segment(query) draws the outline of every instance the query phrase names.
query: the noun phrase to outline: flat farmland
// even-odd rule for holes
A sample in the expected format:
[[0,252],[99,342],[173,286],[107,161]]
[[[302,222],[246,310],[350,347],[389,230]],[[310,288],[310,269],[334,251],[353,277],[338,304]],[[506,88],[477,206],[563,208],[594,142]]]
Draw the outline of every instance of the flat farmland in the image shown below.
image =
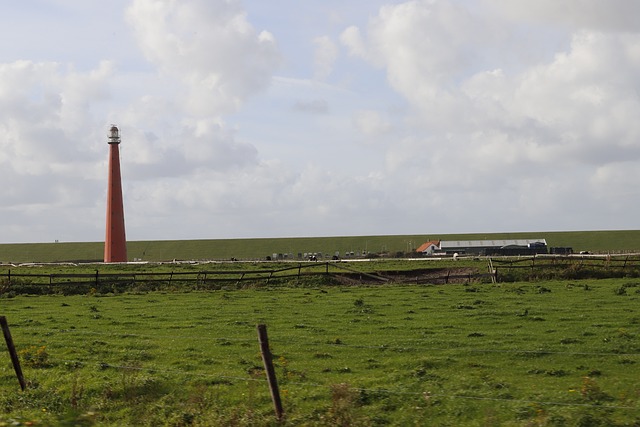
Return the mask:
[[255,325],[266,323],[285,412],[284,425],[452,425],[510,425],[514,426],[579,425],[636,425],[640,420],[640,387],[638,381],[640,354],[640,282],[636,279],[595,280],[484,284],[287,287],[190,292],[60,296],[21,296],[0,299],[0,314],[7,317],[29,387],[21,392],[7,353],[0,357],[0,422],[45,425],[69,424],[92,425],[277,425],[261,361]]
[[[428,240],[487,240],[545,238],[550,247],[572,247],[575,252],[586,251],[602,253],[615,252],[640,252],[640,230],[607,230],[605,231],[565,231],[496,233],[454,234],[435,234],[360,236],[258,238],[232,239],[129,241],[127,244],[129,260],[154,261],[189,260],[226,260],[233,258],[246,260],[263,259],[274,254],[287,254],[297,258],[298,254],[311,253],[322,253],[330,256],[337,252],[344,256],[346,252],[382,254],[393,257],[410,252]],[[9,263],[79,261],[99,261],[103,259],[104,242],[52,242],[50,243],[10,243],[0,244],[0,262]]]

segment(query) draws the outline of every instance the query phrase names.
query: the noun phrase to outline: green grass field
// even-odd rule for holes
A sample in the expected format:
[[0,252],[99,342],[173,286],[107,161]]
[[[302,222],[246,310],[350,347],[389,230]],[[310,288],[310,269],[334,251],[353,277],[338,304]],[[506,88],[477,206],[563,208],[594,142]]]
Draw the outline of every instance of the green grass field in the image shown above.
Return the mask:
[[555,282],[498,284],[294,288],[286,287],[203,292],[1,298],[0,315],[7,316],[29,386],[25,392],[20,391],[6,351],[0,359],[0,422],[34,422],[38,425],[229,425],[276,425],[261,362],[255,325],[267,324],[286,415],[285,425],[409,425],[478,426],[637,425],[640,421],[640,390],[637,379],[640,356],[640,317],[637,313],[640,283],[636,278]]
[[[583,250],[598,252],[640,251],[640,230],[619,230],[611,231],[533,232],[509,233],[397,235],[393,236],[301,237],[297,238],[229,239],[171,241],[128,241],[128,256],[130,261],[136,260],[151,261],[221,259],[262,259],[273,254],[292,254],[296,258],[298,253],[320,252],[328,254],[351,252],[385,253],[393,256],[399,252],[407,253],[429,240],[464,240],[489,239],[546,238],[549,246],[564,247],[572,247],[577,252]],[[103,259],[103,242],[61,242],[59,243],[0,244],[0,262],[10,263],[35,262],[83,261],[98,261]]]

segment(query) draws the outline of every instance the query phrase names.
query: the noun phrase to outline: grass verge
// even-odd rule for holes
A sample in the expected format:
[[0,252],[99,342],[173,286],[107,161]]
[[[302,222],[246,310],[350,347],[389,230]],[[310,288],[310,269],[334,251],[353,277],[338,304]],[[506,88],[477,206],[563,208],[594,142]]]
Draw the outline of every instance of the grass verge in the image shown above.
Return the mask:
[[20,296],[2,299],[1,314],[8,318],[29,386],[21,393],[8,358],[0,358],[0,422],[90,425],[276,425],[262,368],[255,326],[259,323],[267,324],[286,413],[285,425],[633,425],[640,422],[640,392],[636,379],[640,347],[638,307],[640,281],[621,279],[484,284],[285,287],[265,287],[235,290],[60,296]]

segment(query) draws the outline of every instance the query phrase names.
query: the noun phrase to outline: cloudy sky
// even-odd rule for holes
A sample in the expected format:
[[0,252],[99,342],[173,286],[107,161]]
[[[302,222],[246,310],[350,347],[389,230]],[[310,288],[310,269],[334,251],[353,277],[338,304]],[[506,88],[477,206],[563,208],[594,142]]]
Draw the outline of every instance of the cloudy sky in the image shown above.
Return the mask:
[[122,129],[120,147],[128,240],[147,240],[348,235],[437,234],[471,232],[637,229],[640,199],[640,0],[425,0],[403,1],[359,0],[114,0],[106,2],[79,0],[0,0],[0,177],[2,184],[0,211],[0,242],[101,241],[104,237],[108,148],[106,135],[112,122]]

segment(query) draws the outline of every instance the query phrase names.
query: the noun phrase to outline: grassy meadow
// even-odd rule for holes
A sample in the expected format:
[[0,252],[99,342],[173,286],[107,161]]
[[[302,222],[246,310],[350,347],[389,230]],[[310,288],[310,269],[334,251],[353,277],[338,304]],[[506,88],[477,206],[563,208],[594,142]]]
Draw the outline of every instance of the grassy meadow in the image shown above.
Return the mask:
[[[148,241],[131,241],[127,243],[129,260],[157,261],[180,260],[228,259],[233,258],[248,260],[262,259],[273,254],[292,254],[296,258],[298,253],[321,252],[325,254],[333,254],[337,251],[343,256],[347,251],[352,252],[382,253],[394,256],[398,253],[409,253],[423,243],[430,240],[456,240],[538,238],[545,238],[550,247],[571,247],[577,252],[584,250],[605,253],[609,252],[632,251],[640,252],[640,230],[616,230],[610,231],[532,232],[508,233],[458,234],[434,234],[379,236],[305,237],[244,239],[212,239],[173,241],[168,240]],[[60,242],[58,243],[10,243],[0,244],[0,262],[11,263],[77,261],[98,261],[103,259],[103,250],[104,246],[102,242]]]
[[334,426],[430,425],[453,426],[505,425],[510,426],[623,426],[640,424],[640,387],[637,380],[640,357],[640,280],[622,279],[485,284],[281,287],[268,287],[215,291],[62,296],[21,296],[0,299],[0,314],[7,317],[29,387],[21,393],[7,353],[0,357],[0,423],[30,425],[98,425],[249,426],[276,425],[258,346],[256,324],[266,323],[286,416],[283,425]]

